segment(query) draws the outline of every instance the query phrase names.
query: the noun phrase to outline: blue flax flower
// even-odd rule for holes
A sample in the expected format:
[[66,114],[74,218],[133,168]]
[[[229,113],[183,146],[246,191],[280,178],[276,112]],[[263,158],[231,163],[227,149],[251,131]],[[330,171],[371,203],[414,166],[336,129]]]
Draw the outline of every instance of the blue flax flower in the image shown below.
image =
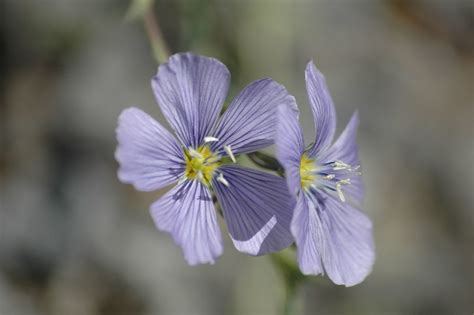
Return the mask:
[[354,114],[339,138],[331,146],[336,128],[336,116],[334,106],[323,76],[316,68],[311,61],[307,66],[305,74],[307,92],[313,115],[316,132],[315,142],[305,150],[302,131],[298,121],[298,111],[284,106],[278,109],[276,134],[277,158],[284,167],[290,192],[297,199],[291,224],[291,230],[297,245],[299,267],[304,274],[321,274],[325,271],[334,283],[350,286],[360,283],[370,272],[374,261],[374,250],[371,221],[359,210],[364,193],[361,177],[356,139],[357,128],[359,123],[358,112]]
[[297,107],[293,97],[289,95],[284,87],[269,79],[258,80],[250,84],[233,100],[223,115],[219,117],[230,84],[230,73],[224,65],[216,59],[185,53],[173,55],[168,62],[160,66],[157,74],[152,80],[152,87],[160,108],[175,134],[176,138],[164,127],[138,108],[126,108],[120,116],[117,131],[118,144],[116,158],[120,165],[118,175],[121,181],[132,184],[139,191],[154,191],[176,183],[172,189],[151,205],[150,212],[157,228],[170,233],[176,243],[181,246],[188,264],[213,263],[223,250],[223,243],[215,212],[212,195],[215,194],[223,209],[225,220],[232,240],[237,250],[253,255],[260,255],[287,247],[294,241],[289,228],[292,208],[285,180],[279,177],[233,164],[236,155],[255,151],[273,143],[276,110],[280,105]]

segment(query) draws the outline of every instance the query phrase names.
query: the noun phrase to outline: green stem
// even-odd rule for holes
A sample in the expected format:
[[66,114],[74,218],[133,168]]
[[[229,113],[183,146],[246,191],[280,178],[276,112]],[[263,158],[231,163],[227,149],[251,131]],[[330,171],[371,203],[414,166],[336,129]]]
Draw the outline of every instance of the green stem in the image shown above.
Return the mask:
[[169,50],[164,40],[163,35],[160,28],[156,17],[154,13],[154,7],[153,2],[151,2],[145,12],[143,16],[145,28],[152,48],[154,57],[158,64],[164,63],[169,58],[170,54]]
[[297,288],[295,285],[291,286],[286,285],[288,286],[285,286],[286,291],[285,294],[285,300],[283,308],[283,315],[291,315],[296,314],[296,308]]
[[258,166],[269,170],[276,171],[279,175],[283,176],[284,174],[284,170],[283,168],[276,158],[268,154],[262,152],[256,151],[257,152],[248,153],[247,155],[252,162]]
[[284,282],[285,294],[285,298],[284,303],[281,309],[283,315],[291,315],[296,314],[296,307],[297,293],[300,286],[306,279],[304,275],[300,272],[298,267],[295,263],[293,256],[288,254],[290,249],[281,252],[270,255],[271,259],[277,270],[281,275]]

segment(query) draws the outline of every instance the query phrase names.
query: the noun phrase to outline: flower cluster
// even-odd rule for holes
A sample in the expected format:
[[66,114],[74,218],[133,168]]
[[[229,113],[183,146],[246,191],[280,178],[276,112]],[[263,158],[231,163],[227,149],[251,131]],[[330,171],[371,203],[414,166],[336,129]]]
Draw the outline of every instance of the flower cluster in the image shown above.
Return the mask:
[[[324,269],[334,283],[350,286],[361,282],[370,271],[374,261],[374,252],[370,220],[358,210],[362,202],[363,192],[357,149],[355,140],[358,118],[356,113],[337,141],[331,145],[336,119],[334,107],[323,77],[310,62],[306,71],[307,90],[316,128],[316,140],[305,150],[301,129],[298,123],[298,108],[294,99],[283,86],[270,79],[257,80],[245,87],[221,114],[230,84],[230,74],[225,65],[215,59],[186,53],[172,55],[167,63],[162,64],[152,82],[154,94],[164,116],[173,130],[174,135],[139,108],[128,108],[121,113],[117,130],[118,145],[115,156],[120,165],[118,176],[122,182],[133,184],[137,190],[152,191],[175,185],[151,206],[150,211],[157,228],[168,233],[182,249],[188,264],[214,263],[223,250],[223,241],[215,209],[215,200],[219,204],[231,239],[237,250],[252,255],[261,255],[282,250],[295,242],[298,250],[298,263],[303,274],[321,274]],[[239,155],[254,152],[276,143],[277,158],[285,171],[285,177],[241,166],[236,163]]]

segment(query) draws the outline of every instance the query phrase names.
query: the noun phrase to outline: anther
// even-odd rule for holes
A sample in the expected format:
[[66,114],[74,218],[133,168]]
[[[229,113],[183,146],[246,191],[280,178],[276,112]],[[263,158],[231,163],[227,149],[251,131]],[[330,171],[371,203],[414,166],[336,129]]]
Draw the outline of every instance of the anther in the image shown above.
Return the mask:
[[179,180],[178,181],[177,185],[179,185],[183,183],[187,180],[187,177],[185,176],[181,176]]
[[336,189],[338,196],[342,202],[345,202],[345,197],[342,191],[341,185],[342,186],[340,182],[339,181],[336,185]]
[[342,179],[338,182],[341,184],[346,184],[344,185],[351,184],[351,182],[350,178],[346,178],[348,179]]
[[190,147],[188,150],[189,154],[193,157],[198,158],[203,158],[202,154],[197,151],[194,149]]
[[216,179],[223,184],[228,187],[229,185],[228,181],[225,179],[222,173],[220,173]]
[[205,163],[211,164],[217,162],[221,159],[221,156],[217,155],[213,156],[212,156],[205,160]]
[[351,167],[351,166],[347,164],[342,161],[335,161],[333,164],[333,170],[341,170],[350,169]]
[[236,163],[236,161],[235,157],[233,153],[230,145],[224,145],[224,149],[231,159],[233,163]]
[[335,175],[333,174],[329,174],[325,176],[324,175],[324,179],[326,179],[331,180],[335,178]]
[[215,142],[219,141],[219,139],[215,137],[210,136],[206,136],[205,138],[204,136],[204,142],[206,143],[211,142]]

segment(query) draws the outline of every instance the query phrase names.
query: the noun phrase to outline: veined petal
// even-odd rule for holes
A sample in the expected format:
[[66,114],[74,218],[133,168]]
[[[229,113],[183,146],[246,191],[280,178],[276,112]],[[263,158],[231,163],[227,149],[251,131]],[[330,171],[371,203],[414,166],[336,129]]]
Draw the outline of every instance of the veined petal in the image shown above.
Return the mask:
[[278,160],[282,165],[284,167],[289,189],[292,195],[296,195],[301,188],[300,165],[302,156],[304,149],[304,143],[302,131],[298,119],[298,113],[295,109],[285,105],[283,105],[278,107],[277,116],[277,120],[275,137],[276,151],[276,156]]
[[348,164],[353,165],[359,165],[358,151],[358,147],[356,141],[357,134],[357,130],[359,125],[359,116],[357,110],[352,116],[350,120],[341,134],[337,140],[328,150],[321,155],[320,159],[324,161],[324,162],[329,161],[341,160]]
[[223,248],[223,243],[220,230],[216,219],[216,215],[212,199],[209,190],[198,181],[192,180],[179,184],[151,205],[150,212],[157,228],[170,233],[177,245],[181,246],[186,260],[191,265],[206,263],[214,263],[216,258],[222,254]]
[[229,107],[218,122],[214,136],[220,140],[212,143],[213,150],[221,150],[225,146],[230,146],[234,154],[253,152],[273,143],[274,136],[275,116],[276,110],[278,106],[283,104],[296,108],[296,104],[294,99],[286,90],[283,86],[270,79],[261,79],[250,84],[233,100]]
[[[361,165],[360,164],[358,153],[358,146],[356,140],[359,123],[359,116],[357,110],[352,116],[349,122],[337,140],[327,151],[322,153],[320,159],[323,162],[332,162],[338,160],[353,166]],[[362,180],[360,176],[351,178],[351,185],[344,186],[344,193],[349,195],[358,203],[362,202],[364,195],[364,188]]]
[[337,284],[348,286],[352,286],[362,282],[371,271],[375,260],[375,254],[372,231],[372,224],[369,218],[364,214],[354,207],[347,203],[343,203],[335,197],[330,196],[323,201],[322,209],[319,213],[322,224],[325,243],[324,249],[322,253],[322,258],[325,270],[332,281]]
[[168,62],[160,65],[157,75],[152,80],[152,86],[158,103],[163,113],[183,144],[187,146],[197,147],[211,131],[220,112],[228,91],[230,80],[230,74],[226,66],[216,59],[185,53],[180,53],[171,56]]
[[331,143],[333,139],[336,127],[336,117],[334,105],[323,75],[315,66],[311,60],[306,67],[305,76],[307,92],[309,101],[313,114],[316,132],[315,140],[309,151],[309,155],[313,158],[320,152],[324,151]]
[[151,191],[160,189],[178,180],[184,171],[184,157],[181,149],[172,135],[156,121],[138,108],[128,108],[123,111],[119,117],[119,121],[116,133],[118,141],[118,145],[115,156],[120,165],[118,172],[119,179],[123,182],[133,184],[136,189],[144,191]]
[[322,224],[317,212],[317,205],[310,200],[308,200],[305,194],[300,194],[297,199],[297,202],[291,224],[291,230],[297,246],[298,261],[301,272],[306,275],[317,275],[323,273],[322,261],[321,258],[324,239],[322,233]]
[[237,249],[251,255],[260,255],[280,250],[290,245],[293,241],[289,228],[291,220],[293,205],[284,179],[270,174],[233,165],[227,165],[219,168],[218,170],[226,180],[226,185],[215,179],[213,185],[217,198],[222,207],[230,235]]

